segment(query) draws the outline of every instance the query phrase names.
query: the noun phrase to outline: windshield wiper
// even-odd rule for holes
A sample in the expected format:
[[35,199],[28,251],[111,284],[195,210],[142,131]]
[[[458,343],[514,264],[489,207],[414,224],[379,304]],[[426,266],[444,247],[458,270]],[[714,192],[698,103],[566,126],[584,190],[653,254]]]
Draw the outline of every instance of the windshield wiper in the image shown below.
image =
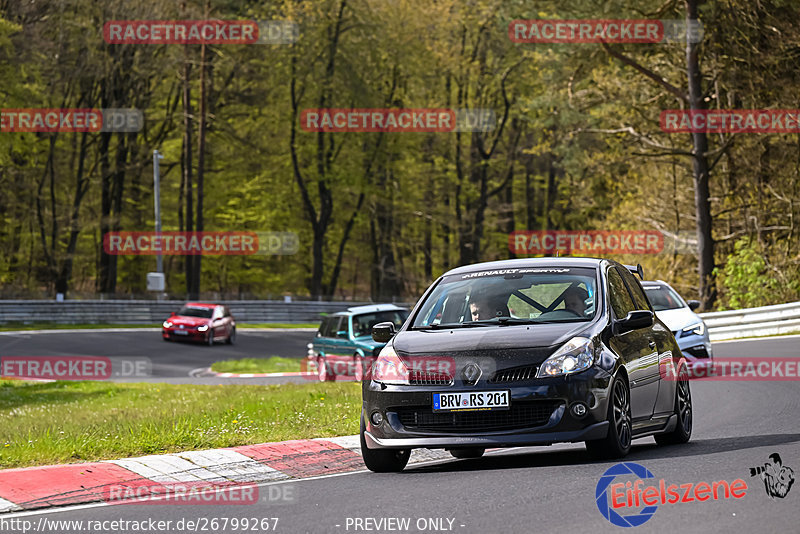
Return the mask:
[[520,325],[543,324],[551,324],[560,322],[564,321],[542,320],[521,318],[503,317],[490,320],[494,323],[499,323],[501,326],[506,325]]
[[442,329],[465,328],[477,327],[486,326],[492,326],[496,324],[490,320],[486,321],[471,321],[460,323],[432,324],[431,325],[414,327],[415,330],[434,329]]

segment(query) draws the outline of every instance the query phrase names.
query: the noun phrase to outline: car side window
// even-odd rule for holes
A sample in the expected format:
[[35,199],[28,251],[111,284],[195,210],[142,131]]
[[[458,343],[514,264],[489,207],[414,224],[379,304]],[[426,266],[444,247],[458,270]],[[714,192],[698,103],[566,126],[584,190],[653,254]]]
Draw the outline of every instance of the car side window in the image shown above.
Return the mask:
[[323,335],[325,337],[332,338],[336,338],[339,327],[342,318],[343,317],[339,316],[328,317],[328,321],[327,328],[324,330]]
[[[335,336],[339,338],[348,338],[349,318],[345,316],[346,317],[341,317],[337,327],[333,334]],[[341,335],[340,332],[344,332]]]
[[623,280],[616,268],[610,267],[607,272],[609,300],[615,317],[619,319],[625,318],[629,312],[634,310],[634,304]]
[[632,273],[624,269],[620,269],[621,274],[629,289],[633,296],[635,305],[637,310],[648,310],[652,311],[650,304],[643,292],[640,285]]
[[328,337],[330,330],[330,325],[333,318],[329,317],[325,317],[322,322],[318,332],[318,337]]
[[218,319],[222,317],[222,311],[221,307],[215,307],[212,315],[212,319]]

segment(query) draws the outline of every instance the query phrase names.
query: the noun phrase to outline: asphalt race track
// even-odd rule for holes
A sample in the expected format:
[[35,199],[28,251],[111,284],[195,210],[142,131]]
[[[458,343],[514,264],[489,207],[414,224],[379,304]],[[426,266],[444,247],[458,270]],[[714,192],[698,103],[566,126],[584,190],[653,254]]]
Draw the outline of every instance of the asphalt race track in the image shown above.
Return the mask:
[[[465,533],[622,532],[601,514],[595,502],[595,489],[602,474],[617,462],[590,461],[581,444],[488,452],[484,458],[417,465],[400,474],[374,474],[366,472],[261,485],[262,496],[286,486],[291,497],[270,503],[269,499],[250,506],[144,505],[94,506],[13,515],[38,522],[43,516],[50,520],[140,520],[150,518],[173,521],[221,518],[279,518],[275,532],[460,532]],[[692,382],[695,419],[692,439],[687,445],[658,447],[651,437],[637,441],[626,461],[640,464],[652,472],[656,481],[647,483],[657,487],[659,478],[678,485],[744,480],[748,487],[743,497],[659,505],[646,524],[627,530],[633,532],[707,533],[712,532],[797,532],[800,518],[800,483],[796,482],[784,498],[770,498],[759,475],[750,477],[750,467],[763,466],[773,452],[779,453],[785,465],[800,477],[800,382],[794,381]],[[715,344],[716,356],[796,356],[798,336]],[[408,529],[391,529],[399,524],[385,522],[390,518],[409,518]],[[177,365],[184,360],[175,356],[169,359]],[[206,348],[197,347],[197,354],[208,352]],[[162,346],[160,355],[173,348]]]
[[283,329],[250,331],[242,328],[237,331],[236,345],[231,346],[219,341],[212,348],[200,343],[163,341],[160,332],[153,329],[141,330],[122,329],[114,332],[106,332],[89,330],[47,333],[21,332],[0,332],[0,356],[102,356],[114,359],[148,358],[151,363],[152,376],[144,378],[120,379],[120,381],[151,381],[174,383],[216,384],[240,382],[254,384],[265,384],[291,381],[302,382],[304,378],[257,378],[236,380],[207,377],[189,377],[193,370],[205,368],[218,361],[250,357],[259,358],[278,356],[304,358],[307,351],[306,345],[313,339],[313,332],[308,329]]

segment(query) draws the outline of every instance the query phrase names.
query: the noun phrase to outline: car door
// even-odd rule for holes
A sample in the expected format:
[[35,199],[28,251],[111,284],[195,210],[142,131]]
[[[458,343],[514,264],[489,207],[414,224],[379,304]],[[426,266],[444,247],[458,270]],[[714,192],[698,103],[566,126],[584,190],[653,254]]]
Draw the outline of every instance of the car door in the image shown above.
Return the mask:
[[349,326],[349,316],[340,316],[332,325],[331,337],[329,339],[329,344],[328,361],[331,362],[333,372],[338,375],[342,375],[346,374],[347,366],[351,360],[354,348],[352,343],[349,338],[350,327]]
[[[656,374],[659,386],[653,414],[659,417],[670,414],[674,411],[675,388],[675,382],[671,380],[663,380],[662,373],[666,366],[672,366],[674,343],[671,331],[659,320],[655,320],[651,329],[651,335],[655,345],[657,370],[650,374]],[[632,274],[628,273],[629,278],[625,276],[638,308],[654,310],[643,289]]]
[[313,343],[313,349],[317,356],[325,357],[329,348],[328,341],[329,341],[328,334],[331,330],[330,326],[334,317],[325,317],[322,322]]
[[222,306],[216,306],[213,311],[211,324],[212,334],[214,338],[224,337],[226,335],[223,317],[223,310]]
[[229,337],[232,334],[235,328],[235,320],[231,313],[229,308],[226,305],[224,308],[224,315],[226,323],[227,333]]
[[[659,380],[657,352],[654,346],[649,346],[653,340],[649,328],[640,328],[612,335],[610,342],[612,350],[622,358],[630,381],[631,407],[631,416],[634,421],[651,418],[658,393]],[[620,270],[615,266],[610,266],[607,271],[608,293],[614,319],[624,319],[628,313],[638,309]]]

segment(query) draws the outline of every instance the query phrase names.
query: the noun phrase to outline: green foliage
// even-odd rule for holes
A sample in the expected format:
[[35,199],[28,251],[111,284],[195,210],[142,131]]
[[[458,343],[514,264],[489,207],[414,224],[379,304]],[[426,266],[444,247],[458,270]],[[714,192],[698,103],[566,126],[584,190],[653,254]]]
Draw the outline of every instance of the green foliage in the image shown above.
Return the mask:
[[[293,256],[204,256],[200,291],[208,298],[259,298],[310,294],[316,254],[329,298],[415,299],[439,273],[462,262],[508,258],[507,232],[525,229],[652,229],[694,235],[695,212],[689,137],[660,131],[659,112],[684,105],[660,85],[612,56],[599,44],[513,44],[506,35],[510,20],[533,18],[684,18],[682,2],[520,1],[339,0],[254,2],[213,2],[211,16],[222,19],[290,19],[300,24],[300,40],[294,45],[213,45],[208,48],[211,66],[205,173],[205,230],[293,231],[300,237],[300,252]],[[99,290],[103,224],[132,231],[153,230],[152,149],[162,151],[162,220],[164,231],[186,228],[186,198],[182,191],[183,114],[181,104],[184,64],[190,64],[191,108],[196,115],[199,105],[199,46],[105,44],[99,29],[105,20],[202,18],[205,1],[153,2],[67,0],[59,3],[6,3],[0,14],[0,107],[102,107],[105,98],[116,98],[115,106],[142,108],[146,121],[143,132],[105,139],[99,134],[0,133],[0,297],[52,297],[57,279],[65,277],[71,296],[95,296]],[[799,243],[792,223],[800,195],[797,138],[792,134],[708,136],[714,163],[710,182],[720,291],[726,307],[749,300],[766,303],[797,297]],[[708,106],[714,108],[796,108],[798,20],[800,4],[787,0],[703,2],[701,16],[705,31],[700,60]],[[493,108],[499,121],[495,131],[473,133],[315,133],[303,131],[292,115],[292,89],[299,110],[318,107],[324,95],[328,107],[434,107]],[[685,46],[681,43],[611,45],[618,51],[683,91],[686,85]],[[687,297],[696,297],[696,256],[667,253],[620,260],[641,264],[652,276],[669,280]],[[729,257],[734,285],[748,260],[728,236],[759,237],[759,254],[779,285],[746,298],[743,285],[727,289]],[[117,295],[144,294],[146,273],[155,267],[154,257],[122,257],[117,258]],[[166,257],[167,291],[177,298],[185,294],[185,257]],[[103,183],[114,170],[121,172],[121,206],[104,218]],[[197,121],[192,126],[193,171],[197,172]],[[332,40],[342,4],[340,33],[334,52]],[[298,181],[291,152],[293,127]]]
[[0,380],[0,468],[5,468],[99,460],[209,448],[217,448],[285,440],[357,434],[361,393],[360,385],[354,382],[293,384],[274,386],[216,386],[153,384],[116,384],[105,382],[74,382],[30,383]]
[[780,296],[796,293],[800,286],[796,279],[787,285],[785,280],[780,280],[775,269],[771,268],[757,244],[746,238],[741,238],[734,244],[734,252],[728,256],[723,268],[717,270],[720,284],[724,289],[721,309],[734,309],[755,307],[781,303]]

